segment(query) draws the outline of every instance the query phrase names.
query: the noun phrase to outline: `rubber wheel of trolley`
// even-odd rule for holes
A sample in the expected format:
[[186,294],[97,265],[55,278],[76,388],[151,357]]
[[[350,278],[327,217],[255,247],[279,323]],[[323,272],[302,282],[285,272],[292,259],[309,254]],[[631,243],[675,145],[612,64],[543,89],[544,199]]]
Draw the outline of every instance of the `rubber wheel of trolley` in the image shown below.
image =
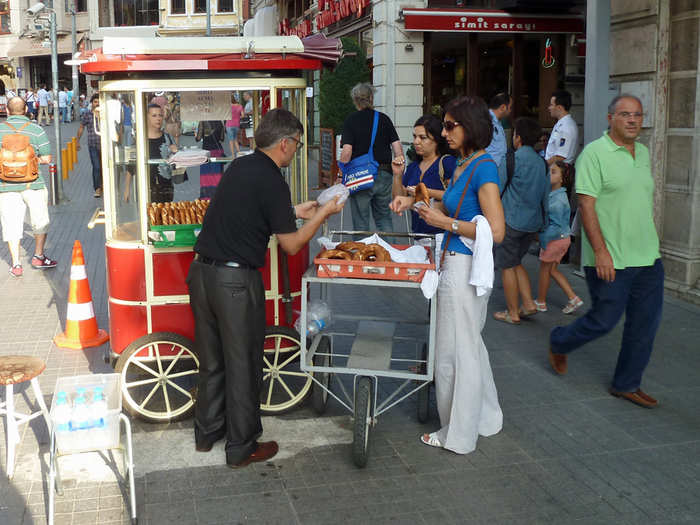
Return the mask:
[[122,353],[116,361],[115,371],[120,373],[123,404],[128,413],[150,422],[168,422],[187,418],[192,413],[196,395],[199,361],[193,350],[194,346],[192,341],[181,335],[169,332],[159,332],[144,336],[131,343]]
[[367,465],[369,451],[373,397],[372,378],[364,376],[358,379],[355,394],[353,431],[352,458],[357,467],[363,468]]
[[[312,406],[314,411],[319,415],[324,415],[327,405],[329,394],[327,389],[330,388],[331,373],[327,372],[315,372],[314,376],[318,382],[320,382],[323,387],[314,382],[312,389]],[[331,348],[330,338],[327,336],[322,336],[317,348],[317,353],[314,357],[313,362],[314,366],[318,366],[329,367],[331,363],[331,359],[330,355],[318,355],[319,354],[330,354]]]
[[[417,392],[417,418],[420,423],[425,423],[429,420],[430,394],[431,383],[424,386],[419,390]],[[426,361],[427,357],[427,345],[423,344],[421,355],[421,360]],[[425,374],[427,369],[426,363],[421,363],[419,370],[419,374]]]
[[282,414],[294,408],[303,401],[309,395],[313,381],[310,375],[300,369],[301,355],[300,335],[296,330],[283,326],[268,326],[266,329],[263,359],[263,377],[260,401],[261,413],[269,415]]

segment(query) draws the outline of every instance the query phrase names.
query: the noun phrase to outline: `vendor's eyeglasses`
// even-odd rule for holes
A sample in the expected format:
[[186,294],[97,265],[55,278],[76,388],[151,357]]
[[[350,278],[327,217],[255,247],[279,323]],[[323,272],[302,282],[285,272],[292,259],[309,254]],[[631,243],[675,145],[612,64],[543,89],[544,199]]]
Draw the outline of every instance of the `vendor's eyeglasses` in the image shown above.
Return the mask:
[[304,144],[303,142],[295,138],[290,136],[291,137],[286,137],[296,142],[297,146],[297,150],[303,148]]
[[461,124],[457,121],[453,121],[445,120],[447,121],[443,121],[443,125],[446,131],[451,131],[456,127],[460,126]]

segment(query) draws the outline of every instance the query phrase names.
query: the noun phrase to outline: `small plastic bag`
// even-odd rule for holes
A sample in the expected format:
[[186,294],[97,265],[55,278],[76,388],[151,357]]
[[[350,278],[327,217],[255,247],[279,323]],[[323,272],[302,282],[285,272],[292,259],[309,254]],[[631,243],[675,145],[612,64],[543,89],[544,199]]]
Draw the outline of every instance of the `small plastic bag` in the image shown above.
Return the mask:
[[338,183],[324,190],[317,198],[317,201],[321,207],[340,194],[340,199],[338,200],[338,204],[344,203],[347,199],[350,193],[347,187],[343,183]]

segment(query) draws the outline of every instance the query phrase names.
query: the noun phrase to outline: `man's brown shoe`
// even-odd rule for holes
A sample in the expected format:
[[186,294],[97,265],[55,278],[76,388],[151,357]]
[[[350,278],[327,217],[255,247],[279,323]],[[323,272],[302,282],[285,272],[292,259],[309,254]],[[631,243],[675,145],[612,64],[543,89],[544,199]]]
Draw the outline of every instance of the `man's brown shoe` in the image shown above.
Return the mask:
[[623,392],[617,391],[610,387],[609,393],[613,396],[622,398],[645,408],[653,408],[658,406],[658,401],[639,389],[634,392]]
[[258,442],[256,450],[247,458],[237,463],[231,463],[227,462],[227,465],[231,468],[240,468],[248,466],[250,463],[267,461],[275,456],[279,449],[277,442],[273,441],[267,442]]
[[563,354],[553,353],[550,346],[549,353],[549,361],[552,368],[557,374],[562,375],[566,374],[568,369],[567,362],[567,355]]

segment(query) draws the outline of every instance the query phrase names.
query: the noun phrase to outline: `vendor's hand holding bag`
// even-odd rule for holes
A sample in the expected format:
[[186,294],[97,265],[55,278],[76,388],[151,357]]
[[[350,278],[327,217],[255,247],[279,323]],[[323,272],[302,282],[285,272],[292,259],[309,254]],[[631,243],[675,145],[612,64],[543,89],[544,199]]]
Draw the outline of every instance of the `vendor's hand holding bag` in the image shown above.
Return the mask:
[[342,183],[347,187],[351,194],[361,190],[371,189],[374,185],[374,178],[378,173],[379,163],[374,159],[373,152],[373,147],[376,135],[379,115],[377,111],[374,111],[374,116],[371,141],[369,148],[368,153],[357,157],[347,163],[337,162],[342,172]]

